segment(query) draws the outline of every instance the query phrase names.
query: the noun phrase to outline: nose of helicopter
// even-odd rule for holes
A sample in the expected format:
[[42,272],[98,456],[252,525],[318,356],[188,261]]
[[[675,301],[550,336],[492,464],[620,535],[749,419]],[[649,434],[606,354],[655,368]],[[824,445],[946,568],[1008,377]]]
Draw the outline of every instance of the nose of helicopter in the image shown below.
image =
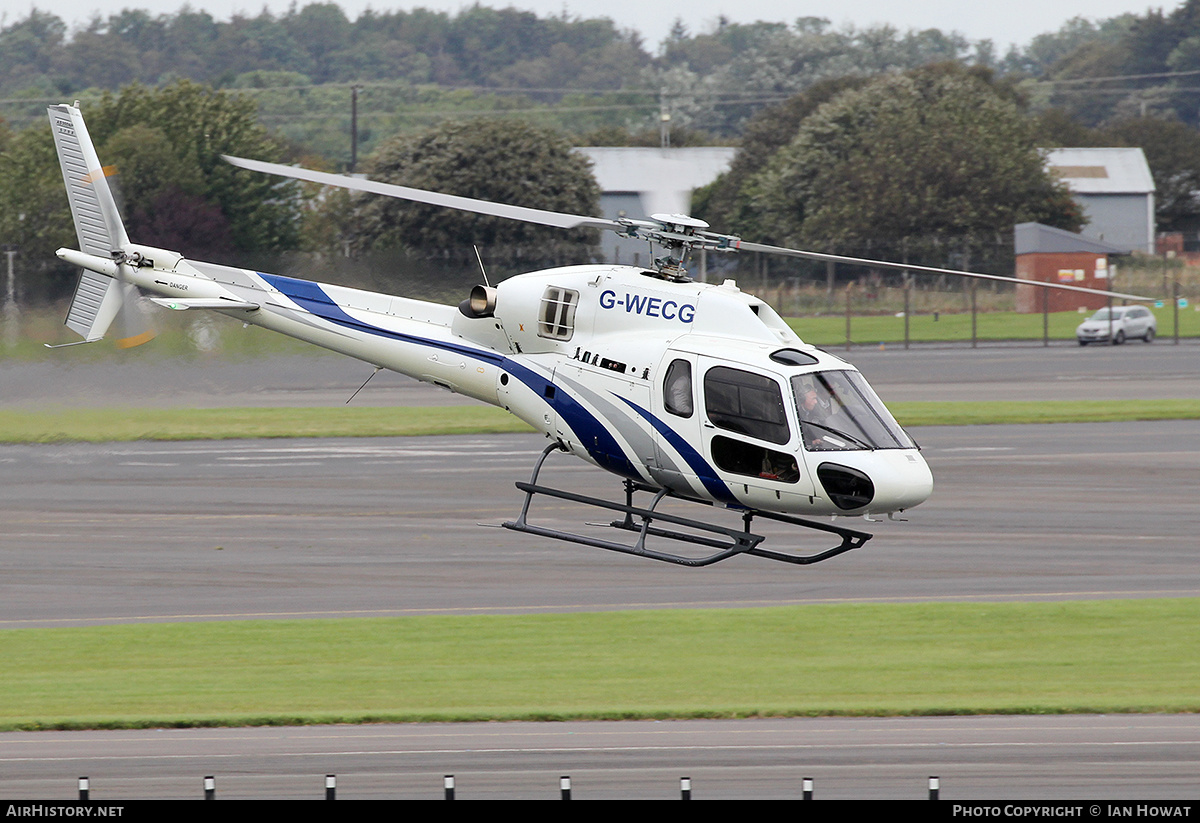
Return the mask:
[[920,454],[915,450],[875,452],[878,461],[872,474],[876,489],[876,495],[870,506],[871,511],[883,513],[912,508],[928,499],[933,489],[933,477],[930,468]]
[[932,473],[918,451],[913,450],[882,450],[839,454],[837,459],[827,459],[816,466],[816,475],[832,502],[842,511],[866,514],[883,514],[911,508],[925,501],[932,494],[933,482]]

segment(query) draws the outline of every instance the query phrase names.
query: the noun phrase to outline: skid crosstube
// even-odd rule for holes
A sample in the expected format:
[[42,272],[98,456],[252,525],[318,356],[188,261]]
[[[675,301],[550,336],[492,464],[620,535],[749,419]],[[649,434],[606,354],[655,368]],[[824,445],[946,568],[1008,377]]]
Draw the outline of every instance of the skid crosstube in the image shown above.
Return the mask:
[[[543,464],[551,452],[562,450],[556,442],[542,451],[529,483],[519,482],[515,485],[526,495],[518,520],[501,524],[509,529],[690,567],[708,566],[737,555],[745,554],[797,565],[810,565],[860,547],[871,538],[871,534],[802,518],[751,509],[743,510],[743,530],[657,511],[658,504],[670,494],[668,490],[649,487],[630,481],[625,482],[626,500],[624,504],[541,485],[536,482]],[[610,522],[609,526],[638,534],[632,545],[535,525],[527,521],[533,497],[538,494],[622,513],[625,519]],[[762,548],[764,537],[750,531],[754,516],[837,535],[842,542],[828,550],[810,555],[799,555]],[[646,539],[650,536],[716,549],[713,553],[699,558],[647,548]],[[635,491],[653,492],[654,498],[648,508],[634,507],[632,499]],[[709,536],[656,527],[653,523],[670,524],[717,536]]]

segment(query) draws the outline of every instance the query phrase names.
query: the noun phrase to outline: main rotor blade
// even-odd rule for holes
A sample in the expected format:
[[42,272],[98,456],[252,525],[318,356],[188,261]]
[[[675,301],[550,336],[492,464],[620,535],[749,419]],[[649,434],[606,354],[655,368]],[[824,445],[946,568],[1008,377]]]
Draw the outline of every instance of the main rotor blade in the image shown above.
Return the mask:
[[957,270],[891,262],[808,251],[787,248],[747,242],[742,241],[738,246],[739,251],[757,251],[816,260],[837,262],[862,266],[939,274],[944,274],[1023,285],[1064,290],[1143,302],[1157,301],[1161,298],[1156,298],[1069,285]]
[[575,215],[495,203],[488,201],[440,193],[278,164],[222,155],[224,160],[239,168],[321,184],[377,194],[437,206],[565,229],[586,228],[622,230],[621,223],[603,218]]

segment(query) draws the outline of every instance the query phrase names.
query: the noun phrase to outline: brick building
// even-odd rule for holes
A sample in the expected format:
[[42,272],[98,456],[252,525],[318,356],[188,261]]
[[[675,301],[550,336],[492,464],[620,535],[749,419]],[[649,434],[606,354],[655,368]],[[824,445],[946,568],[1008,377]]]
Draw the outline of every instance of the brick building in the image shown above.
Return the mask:
[[[1115,268],[1113,257],[1130,253],[1128,248],[1113,246],[1081,235],[1036,223],[1023,223],[1016,226],[1014,232],[1017,279],[1058,283],[1108,291]],[[1049,312],[1076,310],[1081,307],[1092,311],[1108,304],[1104,296],[1016,285],[1016,310],[1021,313],[1042,313],[1045,301]]]

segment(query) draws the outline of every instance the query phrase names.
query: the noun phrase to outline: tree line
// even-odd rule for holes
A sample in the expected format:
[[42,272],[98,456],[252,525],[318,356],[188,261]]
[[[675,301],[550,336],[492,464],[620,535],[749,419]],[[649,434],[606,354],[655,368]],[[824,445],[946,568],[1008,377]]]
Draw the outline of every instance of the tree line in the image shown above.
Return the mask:
[[225,88],[243,74],[254,72],[291,72],[310,84],[387,80],[446,85],[617,88],[649,60],[638,36],[604,19],[540,18],[530,12],[473,5],[455,15],[420,8],[387,12],[366,11],[353,21],[335,3],[311,3],[276,16],[268,12],[221,21],[185,5],[178,13],[153,16],[144,10],[127,9],[106,18],[96,17],[73,34],[55,13],[36,10],[0,29],[0,95],[15,96],[32,92],[62,94],[92,87],[114,89],[133,82],[154,85],[180,77]]
[[[1119,44],[1130,55],[1146,21],[1166,20],[1174,32],[1167,65],[1183,65],[1196,0],[1173,13],[1072,23],[1000,58],[989,45],[938,32],[832,29],[823,19],[803,18],[790,24],[718,24],[694,36],[680,23],[653,58],[639,39],[608,22],[546,17],[477,6],[454,15],[429,11],[366,13],[354,22],[328,2],[221,23],[187,8],[172,16],[126,11],[69,35],[57,17],[40,11],[0,29],[0,87],[29,99],[43,92],[74,98],[75,83],[94,83],[84,110],[102,159],[117,166],[129,233],[141,242],[220,262],[299,249],[345,256],[395,252],[462,264],[476,244],[507,270],[589,260],[597,238],[426,210],[256,177],[220,162],[222,152],[341,171],[345,154],[312,144],[284,124],[335,87],[315,82],[351,78],[369,90],[367,79],[385,77],[397,121],[366,121],[362,128],[376,132],[360,169],[389,182],[557,211],[596,213],[599,191],[571,145],[658,145],[658,115],[669,98],[672,144],[736,141],[740,149],[730,171],[696,197],[694,211],[718,228],[761,242],[946,265],[1004,267],[988,256],[1007,245],[1013,223],[1033,220],[1077,230],[1084,219],[1061,183],[1045,171],[1040,150],[1050,146],[1135,145],[1145,149],[1158,185],[1159,228],[1194,232],[1200,225],[1200,140],[1194,126],[1168,108],[1115,106],[1100,120],[1056,100],[1035,75],[1058,77],[1086,55]],[[56,296],[71,288],[73,273],[57,264],[53,249],[75,243],[42,101],[31,102],[39,120],[20,130],[0,123],[0,241],[21,247],[21,292],[28,300]],[[562,108],[598,101],[610,102],[572,129]],[[475,90],[408,83],[397,76],[479,84]],[[349,122],[325,116],[322,128],[344,142]],[[522,97],[504,96],[505,83],[525,90]],[[404,76],[400,64],[425,67]]]

